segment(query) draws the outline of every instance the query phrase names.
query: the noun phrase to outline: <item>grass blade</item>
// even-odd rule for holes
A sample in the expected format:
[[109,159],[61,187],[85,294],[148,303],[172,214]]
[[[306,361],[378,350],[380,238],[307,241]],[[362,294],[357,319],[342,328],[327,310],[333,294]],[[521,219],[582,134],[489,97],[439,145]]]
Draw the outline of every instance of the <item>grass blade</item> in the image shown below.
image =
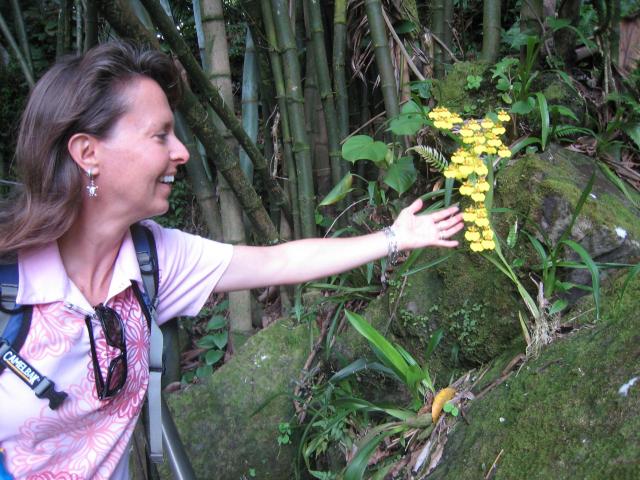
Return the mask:
[[572,240],[565,240],[562,242],[577,253],[585,264],[591,275],[592,281],[592,289],[594,301],[596,309],[596,318],[599,319],[600,309],[600,292],[599,271],[597,266],[587,251],[578,243]]
[[571,220],[569,225],[563,232],[558,242],[558,246],[559,245],[564,242],[571,233],[573,227],[577,218],[583,207],[589,194],[592,190],[595,179],[595,170],[594,170],[588,182],[579,199],[573,212]]

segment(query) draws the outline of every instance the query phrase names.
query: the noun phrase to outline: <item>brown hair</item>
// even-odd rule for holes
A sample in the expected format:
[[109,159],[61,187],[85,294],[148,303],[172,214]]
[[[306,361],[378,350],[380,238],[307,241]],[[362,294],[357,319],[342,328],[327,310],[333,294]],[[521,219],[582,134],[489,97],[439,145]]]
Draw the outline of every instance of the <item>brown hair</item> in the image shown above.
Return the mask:
[[0,254],[13,253],[20,249],[44,244],[58,239],[68,230],[77,217],[83,192],[83,172],[69,155],[67,144],[73,134],[85,133],[104,139],[115,123],[128,110],[123,90],[135,78],[145,76],[155,80],[165,92],[172,108],[176,106],[181,94],[179,74],[171,59],[161,52],[139,47],[127,42],[118,41],[101,44],[82,55],[65,57],[55,64],[37,83],[31,93],[21,121],[15,156],[20,184],[10,199],[0,204]]

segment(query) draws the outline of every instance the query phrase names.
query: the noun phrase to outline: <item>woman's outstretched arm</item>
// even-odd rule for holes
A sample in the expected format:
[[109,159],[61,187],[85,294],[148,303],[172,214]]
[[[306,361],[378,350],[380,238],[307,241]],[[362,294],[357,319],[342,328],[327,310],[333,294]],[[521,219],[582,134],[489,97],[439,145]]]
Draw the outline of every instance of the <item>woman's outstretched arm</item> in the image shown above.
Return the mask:
[[396,242],[397,250],[401,251],[430,246],[451,248],[457,246],[459,242],[449,239],[463,228],[462,218],[456,206],[425,215],[415,215],[422,207],[422,201],[418,199],[402,211],[392,226],[394,238],[390,237],[382,231],[357,237],[337,238],[317,238],[294,241],[268,247],[236,246],[230,263],[226,271],[215,288],[217,292],[248,289],[276,285],[294,284],[343,272],[387,255],[393,247],[390,242]]

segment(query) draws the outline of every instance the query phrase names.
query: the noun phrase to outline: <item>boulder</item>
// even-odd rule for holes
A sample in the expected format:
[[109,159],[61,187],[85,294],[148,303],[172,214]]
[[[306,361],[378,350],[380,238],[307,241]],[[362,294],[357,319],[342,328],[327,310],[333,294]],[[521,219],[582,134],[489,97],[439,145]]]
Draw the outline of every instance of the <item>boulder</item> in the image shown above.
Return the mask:
[[[228,362],[214,373],[208,381],[168,396],[167,401],[177,427],[198,478],[242,479],[252,478],[280,480],[293,477],[296,448],[291,444],[278,445],[279,424],[293,420],[292,392],[309,352],[310,327],[303,325],[294,326],[290,321],[280,320],[250,338]],[[163,478],[171,478],[165,465]]]
[[[640,295],[640,279],[636,278],[620,300],[619,295],[622,281],[604,298],[602,320],[595,322],[593,305],[582,305],[584,326],[545,348],[538,358],[526,362],[520,370],[481,399],[472,401],[465,416],[468,421],[457,421],[450,433],[440,465],[428,478],[434,480],[491,478],[495,480],[523,478],[532,479],[640,479],[640,399],[640,318],[637,314]],[[495,461],[494,473],[488,473]],[[508,362],[503,360],[498,371]]]

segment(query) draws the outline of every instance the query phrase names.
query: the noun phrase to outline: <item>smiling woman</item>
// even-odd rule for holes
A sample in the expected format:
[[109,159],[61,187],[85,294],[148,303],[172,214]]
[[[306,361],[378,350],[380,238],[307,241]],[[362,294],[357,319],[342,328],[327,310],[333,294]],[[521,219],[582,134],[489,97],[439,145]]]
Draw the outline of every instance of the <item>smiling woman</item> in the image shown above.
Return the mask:
[[[16,303],[32,306],[31,326],[19,356],[64,392],[60,408],[50,408],[6,368],[0,375],[0,443],[9,472],[16,478],[53,478],[62,472],[70,478],[127,479],[129,443],[143,403],[149,379],[149,328],[135,293],[142,278],[130,227],[141,220],[155,240],[159,275],[157,318],[159,325],[177,316],[196,315],[212,291],[227,291],[301,282],[341,272],[389,254],[393,260],[399,251],[428,246],[455,247],[458,241],[450,240],[463,226],[456,206],[426,215],[417,215],[423,205],[419,199],[401,212],[392,226],[367,236],[337,239],[309,239],[267,247],[226,245],[163,227],[145,218],[166,212],[172,183],[178,166],[188,161],[188,152],[175,135],[172,110],[180,96],[179,78],[172,61],[162,53],[142,49],[127,43],[113,42],[96,47],[83,56],[67,57],[50,69],[34,87],[22,119],[16,158],[23,187],[0,210],[0,256],[17,253],[20,281]],[[21,405],[12,410],[5,405]]]

